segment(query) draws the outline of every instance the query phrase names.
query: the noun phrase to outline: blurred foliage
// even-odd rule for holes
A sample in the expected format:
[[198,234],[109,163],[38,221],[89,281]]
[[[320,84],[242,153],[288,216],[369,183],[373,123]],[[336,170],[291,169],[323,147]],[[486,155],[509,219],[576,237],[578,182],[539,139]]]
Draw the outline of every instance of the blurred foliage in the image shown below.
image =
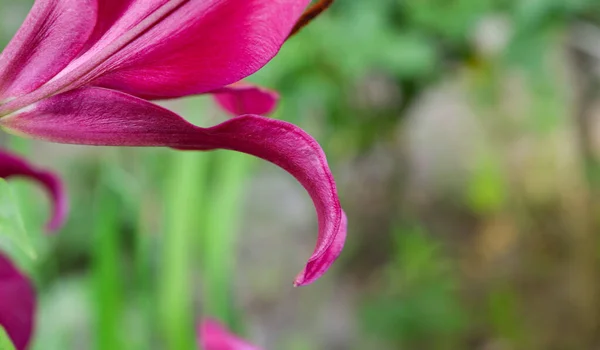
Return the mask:
[[453,71],[447,68],[463,64],[470,65],[481,60],[476,41],[482,22],[490,18],[499,17],[508,21],[512,35],[508,48],[503,54],[506,63],[529,64],[528,69],[536,70],[544,53],[546,37],[551,33],[556,34],[577,16],[595,19],[599,17],[600,7],[595,0],[431,0],[415,1],[382,0],[378,1],[338,1],[327,16],[318,20],[289,42],[271,64],[257,74],[260,80],[279,89],[286,97],[285,119],[319,120],[327,138],[332,139],[334,151],[343,154],[356,148],[363,149],[378,139],[389,138],[392,127],[419,95],[419,91]]
[[393,260],[383,271],[381,278],[383,282],[382,294],[377,295],[363,307],[362,320],[366,331],[394,342],[403,348],[412,349],[457,349],[462,332],[466,329],[467,315],[459,303],[458,285],[450,261],[444,258],[442,248],[439,243],[426,236],[422,230],[417,228],[398,229],[394,235],[396,240]]
[[4,179],[0,179],[0,248],[4,251],[12,253],[11,259],[18,261],[22,265],[31,268],[31,262],[36,258],[36,254],[30,236],[25,230],[18,206],[11,189]]

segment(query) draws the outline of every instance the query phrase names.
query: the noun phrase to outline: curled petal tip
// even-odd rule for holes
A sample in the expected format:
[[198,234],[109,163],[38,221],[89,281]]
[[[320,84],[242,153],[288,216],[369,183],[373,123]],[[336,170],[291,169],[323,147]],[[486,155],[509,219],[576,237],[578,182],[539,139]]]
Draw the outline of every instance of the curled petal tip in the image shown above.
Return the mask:
[[321,277],[331,266],[338,258],[344,246],[347,234],[347,218],[344,212],[342,210],[338,227],[336,231],[332,233],[330,240],[324,250],[316,251],[309,260],[304,270],[299,273],[294,282],[294,287],[298,287],[308,285],[313,283]]
[[56,175],[50,172],[37,169],[32,165],[15,155],[0,150],[0,178],[7,178],[19,176],[28,178],[38,182],[43,186],[48,193],[52,201],[53,207],[52,212],[52,216],[46,226],[46,231],[56,231],[64,224],[68,211],[68,202],[62,182]]
[[202,150],[227,149],[245,153],[267,160],[285,170],[296,178],[312,198],[318,216],[319,230],[315,252],[296,281],[296,285],[305,285],[313,282],[326,272],[339,255],[345,243],[347,224],[346,218],[341,208],[334,179],[323,151],[315,139],[293,124],[286,122],[254,115],[245,115],[233,118],[210,128],[203,128],[192,125],[174,113],[161,107],[127,94],[103,88],[83,88],[55,96],[39,103],[32,109],[0,119],[0,124],[8,130],[48,141],[92,145],[131,146],[162,146],[188,150]]
[[46,187],[50,194],[53,204],[53,212],[50,221],[46,224],[45,228],[47,232],[53,232],[59,230],[65,223],[69,209],[69,204],[63,184],[58,177],[50,173],[44,173],[48,178],[48,184]]

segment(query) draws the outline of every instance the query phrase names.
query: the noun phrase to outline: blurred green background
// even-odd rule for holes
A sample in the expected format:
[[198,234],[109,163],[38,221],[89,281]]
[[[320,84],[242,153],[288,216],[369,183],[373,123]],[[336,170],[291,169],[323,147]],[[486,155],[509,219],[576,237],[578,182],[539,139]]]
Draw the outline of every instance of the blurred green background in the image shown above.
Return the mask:
[[[282,103],[274,116],[300,125],[321,143],[332,167],[350,223],[346,249],[331,271],[313,286],[294,289],[291,283],[313,249],[317,228],[312,201],[292,177],[268,163],[230,152],[178,152],[162,149],[129,149],[78,147],[31,142],[0,135],[0,144],[29,156],[34,161],[62,173],[68,186],[73,210],[67,225],[58,235],[47,237],[40,232],[49,208],[39,189],[24,181],[10,181],[38,257],[29,266],[39,288],[41,302],[34,350],[96,349],[194,349],[194,324],[201,316],[215,316],[253,342],[268,349],[312,350],[395,349],[423,350],[598,349],[600,345],[600,1],[594,0],[337,0],[330,11],[285,44],[281,54],[250,80],[281,91]],[[167,103],[189,120],[210,126],[226,118],[206,96]],[[32,1],[0,0],[0,45],[6,44],[25,16]]]

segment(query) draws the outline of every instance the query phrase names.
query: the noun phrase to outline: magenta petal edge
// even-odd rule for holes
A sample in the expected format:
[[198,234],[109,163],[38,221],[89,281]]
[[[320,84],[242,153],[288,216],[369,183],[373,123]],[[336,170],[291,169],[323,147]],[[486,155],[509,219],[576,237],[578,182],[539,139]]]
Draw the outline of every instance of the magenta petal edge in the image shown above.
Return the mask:
[[0,149],[0,178],[22,177],[30,179],[42,185],[48,193],[52,201],[53,211],[51,218],[46,227],[48,231],[54,231],[59,229],[63,224],[68,212],[68,202],[64,187],[60,179],[54,174],[48,171],[41,170],[16,155],[7,152]]
[[335,182],[327,163],[325,155],[317,142],[304,131],[290,123],[255,115],[245,115],[233,118],[210,128],[201,128],[189,123],[175,113],[144,100],[121,92],[102,88],[82,88],[46,99],[23,111],[1,119],[0,125],[8,131],[33,138],[54,142],[76,144],[114,146],[153,146],[170,147],[185,150],[203,150],[228,149],[253,155],[275,164],[287,171],[299,181],[311,196],[317,212],[319,231],[316,247],[304,270],[296,278],[295,285],[299,286],[314,282],[327,270],[340,254],[345,242],[347,223],[339,202]]
[[30,280],[16,268],[7,256],[0,252],[0,324],[6,331],[15,346],[16,350],[23,350],[27,349],[31,339],[34,327],[34,319],[36,307],[36,295],[35,290]]
[[217,321],[213,319],[204,319],[198,327],[197,336],[197,341],[203,350],[259,350],[261,349],[255,346],[235,335],[228,330],[221,324]]

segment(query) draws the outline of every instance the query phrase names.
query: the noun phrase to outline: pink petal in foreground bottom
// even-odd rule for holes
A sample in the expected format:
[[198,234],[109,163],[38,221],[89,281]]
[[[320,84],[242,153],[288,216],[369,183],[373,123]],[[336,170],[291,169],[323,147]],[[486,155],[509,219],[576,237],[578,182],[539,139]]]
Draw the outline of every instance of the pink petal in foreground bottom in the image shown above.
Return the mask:
[[194,126],[172,112],[136,97],[112,90],[100,88],[83,88],[52,97],[16,114],[0,119],[0,126],[18,134],[53,142],[93,145],[132,146],[164,146],[189,150],[229,149],[253,155],[271,162],[292,174],[303,186],[311,196],[318,214],[319,232],[316,247],[305,268],[294,281],[297,286],[309,284],[315,281],[326,272],[342,251],[346,236],[346,220],[340,205],[334,180],[327,163],[325,155],[316,141],[298,127],[286,122],[253,115],[246,115],[234,118],[213,127],[205,128]]
[[212,92],[217,103],[225,110],[235,117],[244,114],[253,114],[264,115],[271,114],[275,109],[280,96],[274,91],[264,88],[243,82],[239,82],[219,89]]
[[260,350],[260,348],[254,346],[233,334],[215,320],[209,319],[203,321],[198,329],[198,343],[201,347],[202,350]]
[[29,178],[42,184],[49,194],[53,203],[53,212],[51,220],[47,223],[47,230],[52,231],[59,229],[64,222],[68,211],[68,203],[62,183],[57,176],[49,172],[38,169],[24,160],[16,156],[5,151],[0,150],[0,178],[7,178],[20,176]]
[[32,335],[34,324],[34,315],[36,307],[36,297],[34,288],[28,278],[21,274],[7,257],[0,253],[0,325],[4,328],[14,344],[17,350],[22,350],[27,349],[29,343]]

